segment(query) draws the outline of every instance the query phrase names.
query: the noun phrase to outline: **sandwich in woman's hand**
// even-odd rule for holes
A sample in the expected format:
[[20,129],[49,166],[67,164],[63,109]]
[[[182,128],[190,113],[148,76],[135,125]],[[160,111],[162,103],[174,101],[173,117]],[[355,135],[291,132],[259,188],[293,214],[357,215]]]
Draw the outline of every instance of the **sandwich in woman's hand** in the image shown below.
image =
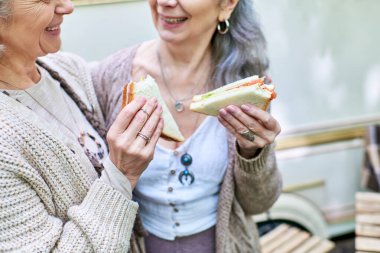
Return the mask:
[[273,85],[264,84],[264,78],[260,78],[257,76],[252,76],[247,78],[228,84],[204,94],[196,95],[194,96],[190,105],[190,110],[208,115],[216,116],[219,114],[219,110],[229,105],[233,105],[240,106],[244,104],[252,104],[266,111],[272,99],[273,100],[276,96]]
[[163,110],[162,114],[164,121],[164,127],[162,132],[161,137],[172,140],[180,142],[185,139],[181,133],[178,126],[166,105],[161,95],[158,87],[155,81],[152,77],[148,75],[147,77],[138,82],[131,82],[123,87],[122,109],[127,104],[133,101],[136,96],[140,96],[144,97],[148,99],[155,97],[160,105],[161,105]]

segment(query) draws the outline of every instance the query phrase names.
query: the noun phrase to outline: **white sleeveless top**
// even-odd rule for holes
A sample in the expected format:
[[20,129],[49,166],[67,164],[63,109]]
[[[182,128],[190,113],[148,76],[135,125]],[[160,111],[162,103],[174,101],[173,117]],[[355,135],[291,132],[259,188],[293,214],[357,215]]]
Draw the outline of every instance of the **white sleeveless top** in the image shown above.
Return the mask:
[[[174,151],[161,146],[157,145],[155,152],[154,158],[146,170],[142,175],[135,189],[135,198],[140,205],[139,209],[143,224],[149,232],[163,239],[169,240],[173,240],[177,237],[188,236],[208,229],[216,224],[218,200],[221,184],[227,167],[228,155],[227,130],[218,122],[217,118],[208,116],[201,124],[191,137]],[[192,164],[187,168],[195,175],[195,180],[193,184],[189,185],[182,185],[178,178],[179,174],[185,169],[180,160],[181,156],[186,152],[192,156]]]

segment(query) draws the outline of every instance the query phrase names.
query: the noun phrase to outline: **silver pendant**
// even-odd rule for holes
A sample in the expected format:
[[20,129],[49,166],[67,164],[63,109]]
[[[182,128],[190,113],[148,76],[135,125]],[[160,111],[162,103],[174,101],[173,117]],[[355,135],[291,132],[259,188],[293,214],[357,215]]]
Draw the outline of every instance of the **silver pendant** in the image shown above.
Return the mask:
[[194,183],[195,178],[193,173],[191,172],[186,168],[184,171],[180,172],[179,176],[179,180],[182,185],[184,185],[188,186]]
[[174,106],[174,107],[177,112],[182,112],[184,110],[184,106],[182,102],[180,101],[175,101]]

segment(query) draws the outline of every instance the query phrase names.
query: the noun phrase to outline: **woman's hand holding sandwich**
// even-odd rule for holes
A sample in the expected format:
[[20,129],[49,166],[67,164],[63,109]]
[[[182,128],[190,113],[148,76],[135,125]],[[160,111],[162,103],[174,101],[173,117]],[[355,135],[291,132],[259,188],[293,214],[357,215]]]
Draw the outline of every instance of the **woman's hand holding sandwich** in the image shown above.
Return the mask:
[[276,137],[281,132],[281,128],[277,120],[269,113],[251,104],[245,104],[241,106],[230,105],[219,110],[219,114],[218,118],[222,125],[228,129],[232,133],[236,136],[237,141],[239,148],[239,153],[244,157],[248,159],[255,157],[258,151],[267,145],[273,143]]
[[110,159],[117,168],[127,177],[131,184],[132,188],[134,188],[140,176],[153,158],[154,150],[163,128],[163,121],[161,117],[162,111],[162,107],[158,104],[156,99],[147,100],[143,97],[139,97],[124,107],[119,114],[110,129],[107,135],[107,139],[110,151]]

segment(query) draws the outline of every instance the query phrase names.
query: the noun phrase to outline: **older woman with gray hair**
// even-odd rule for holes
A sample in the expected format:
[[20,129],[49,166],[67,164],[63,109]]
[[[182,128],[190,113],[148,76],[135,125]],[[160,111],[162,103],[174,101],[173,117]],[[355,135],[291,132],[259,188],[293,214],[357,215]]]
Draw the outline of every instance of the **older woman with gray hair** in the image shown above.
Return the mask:
[[[121,111],[107,134],[109,153],[104,139],[105,135],[104,120],[93,87],[90,74],[82,60],[74,55],[57,53],[61,45],[60,30],[64,15],[69,14],[74,10],[70,0],[0,0],[0,41],[2,49],[0,55],[0,252],[127,252],[138,204],[131,200],[131,192],[142,172],[147,166],[153,155],[155,145],[162,131],[161,108],[154,99],[148,101],[140,97]],[[152,135],[149,143],[139,135]]]
[[[190,99],[195,95],[251,75],[265,75],[268,66],[264,36],[258,24],[251,0],[148,0],[152,15],[159,38],[120,51],[101,62],[93,72],[93,80],[108,127],[115,119],[120,107],[122,86],[129,80],[137,80],[149,74],[156,80],[165,101],[186,139],[183,143],[179,143],[161,139],[156,147],[154,159],[143,174],[134,191],[134,197],[139,204],[142,224],[139,230],[145,229],[148,233],[137,233],[131,248],[133,253],[141,252],[156,253],[170,252],[175,253],[197,252],[208,253],[251,253],[260,252],[257,229],[251,216],[268,210],[279,196],[282,186],[280,173],[277,168],[272,144],[280,131],[279,123],[268,113],[248,103],[240,107],[231,105],[221,109],[218,117],[200,115],[189,110]],[[243,134],[248,130],[255,133],[255,138],[248,138]],[[182,176],[186,174],[188,180]]]

